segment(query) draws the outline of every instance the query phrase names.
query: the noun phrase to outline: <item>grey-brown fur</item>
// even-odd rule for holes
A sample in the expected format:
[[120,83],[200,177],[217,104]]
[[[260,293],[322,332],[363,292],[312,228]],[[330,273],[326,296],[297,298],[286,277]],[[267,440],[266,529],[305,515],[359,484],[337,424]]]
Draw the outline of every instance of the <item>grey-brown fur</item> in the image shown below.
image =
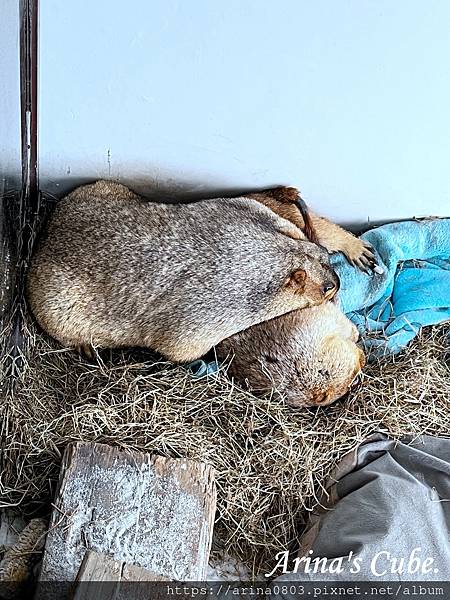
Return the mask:
[[258,202],[247,198],[224,198],[174,205],[147,202],[120,184],[101,181],[76,189],[58,204],[34,255],[28,277],[28,300],[36,319],[45,330],[64,345],[73,347],[93,344],[102,347],[139,346],[149,347],[176,361],[187,361],[199,357],[222,340],[255,324],[293,310],[322,303],[337,287],[338,281],[329,264],[327,252],[305,240],[300,229]]
[[283,394],[291,406],[327,405],[341,397],[346,393],[365,363],[364,354],[356,344],[358,337],[357,329],[334,303],[327,302],[319,306],[293,312],[256,325],[225,340],[216,347],[217,357],[221,360],[232,358],[227,372],[239,381],[246,384],[254,391],[266,392],[274,388]]

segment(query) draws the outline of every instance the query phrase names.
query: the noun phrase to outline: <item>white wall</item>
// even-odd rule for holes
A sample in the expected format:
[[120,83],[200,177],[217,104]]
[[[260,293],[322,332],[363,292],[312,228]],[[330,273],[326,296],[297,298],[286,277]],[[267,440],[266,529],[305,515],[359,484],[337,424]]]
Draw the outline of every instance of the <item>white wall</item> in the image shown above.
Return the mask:
[[109,176],[131,182],[148,191],[155,188],[204,195],[218,189],[251,189],[283,183],[299,186],[313,207],[343,223],[393,219],[417,215],[450,213],[450,73],[450,3],[446,0],[234,0],[79,0],[72,2],[41,0],[40,29],[40,170],[42,187],[57,193],[83,180]]
[[20,188],[21,172],[20,102],[19,63],[19,0],[2,0],[0,4],[0,192],[7,190]]

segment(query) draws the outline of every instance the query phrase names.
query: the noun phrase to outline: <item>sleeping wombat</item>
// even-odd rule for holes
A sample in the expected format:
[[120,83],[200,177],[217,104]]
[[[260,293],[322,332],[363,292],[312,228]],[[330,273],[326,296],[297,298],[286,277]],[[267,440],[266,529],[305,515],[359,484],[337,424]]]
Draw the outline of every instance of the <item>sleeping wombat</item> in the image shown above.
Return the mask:
[[[358,338],[357,329],[335,305],[328,302],[319,306],[291,312],[252,327],[225,340],[216,347],[216,355],[222,360],[229,356],[233,356],[228,372],[241,382],[245,382],[255,391],[267,391],[274,387],[284,394],[288,403],[293,406],[327,405],[344,395],[365,363],[365,356],[355,343]],[[297,207],[295,199],[301,200],[298,190],[289,186],[252,193],[249,198],[255,199],[304,230],[310,238],[314,239],[331,253],[338,251],[343,252],[351,263],[363,270],[369,271],[375,268],[376,262],[372,249],[361,240],[333,223],[308,211],[307,206]]]
[[216,348],[216,353],[219,360],[224,360],[228,357],[234,357],[228,368],[228,373],[255,391],[267,392],[274,387],[284,395],[288,404],[295,407],[319,405],[324,406],[336,400],[345,394],[365,364],[364,352],[357,347],[358,332],[356,328],[342,312],[330,301],[319,306],[294,311],[266,322],[258,324],[223,341]]
[[255,324],[295,309],[319,304],[334,295],[338,287],[338,278],[330,266],[326,250],[305,240],[300,229],[255,200],[246,198],[226,198],[206,200],[190,204],[164,204],[148,202],[120,184],[102,181],[76,189],[58,204],[38,245],[29,270],[27,286],[29,304],[38,322],[47,332],[66,346],[83,347],[92,344],[102,347],[139,346],[152,348],[173,361],[188,361],[199,357],[222,340]]

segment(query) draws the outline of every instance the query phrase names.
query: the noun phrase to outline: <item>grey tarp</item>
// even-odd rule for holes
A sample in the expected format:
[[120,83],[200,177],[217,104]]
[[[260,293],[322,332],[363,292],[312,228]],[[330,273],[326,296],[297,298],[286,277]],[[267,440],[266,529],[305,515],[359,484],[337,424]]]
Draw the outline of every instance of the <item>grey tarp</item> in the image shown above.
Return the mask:
[[[301,580],[324,581],[354,580],[397,581],[450,581],[450,439],[425,436],[399,443],[377,434],[344,458],[335,474],[335,481],[328,485],[328,498],[323,502],[324,507],[312,515],[308,529],[303,537],[300,556],[325,557],[331,560],[337,557],[347,557],[350,553],[360,561],[360,573],[350,573],[352,562],[343,561],[343,572],[337,575],[326,572],[289,574],[277,578],[276,582]],[[431,557],[434,563],[427,562],[428,574],[418,572],[389,573],[391,563],[385,552],[398,559],[403,558],[407,570],[408,561],[415,548],[415,554],[422,562]],[[413,568],[418,566],[413,560]],[[389,571],[379,576],[383,570]]]

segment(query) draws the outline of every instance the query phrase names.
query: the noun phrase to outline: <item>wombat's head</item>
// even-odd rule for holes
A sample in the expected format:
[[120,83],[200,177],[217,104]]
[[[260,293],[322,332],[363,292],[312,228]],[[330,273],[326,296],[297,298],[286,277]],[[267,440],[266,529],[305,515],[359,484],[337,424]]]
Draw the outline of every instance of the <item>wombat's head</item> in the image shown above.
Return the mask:
[[284,388],[284,393],[288,404],[293,407],[314,406],[327,406],[345,395],[355,382],[366,362],[364,353],[353,340],[346,337],[339,333],[333,333],[323,338],[313,352],[308,365],[302,358],[295,361],[295,370],[298,374],[297,377],[291,378],[289,385]]
[[284,300],[291,301],[292,294],[297,299],[295,308],[303,308],[318,305],[328,300],[332,300],[339,290],[340,285],[339,278],[331,266],[328,253],[321,247],[315,244],[304,241],[298,242],[301,247],[301,255],[299,254],[297,266],[293,261],[293,267],[286,280],[283,290]]
[[294,407],[325,406],[342,397],[347,392],[365,364],[364,354],[356,344],[358,333],[355,327],[333,303],[328,302],[313,308],[298,310],[252,327],[223,341],[216,349],[219,359],[224,359],[227,355],[232,358],[228,373],[257,392],[266,392],[274,388],[281,392],[289,405]]

